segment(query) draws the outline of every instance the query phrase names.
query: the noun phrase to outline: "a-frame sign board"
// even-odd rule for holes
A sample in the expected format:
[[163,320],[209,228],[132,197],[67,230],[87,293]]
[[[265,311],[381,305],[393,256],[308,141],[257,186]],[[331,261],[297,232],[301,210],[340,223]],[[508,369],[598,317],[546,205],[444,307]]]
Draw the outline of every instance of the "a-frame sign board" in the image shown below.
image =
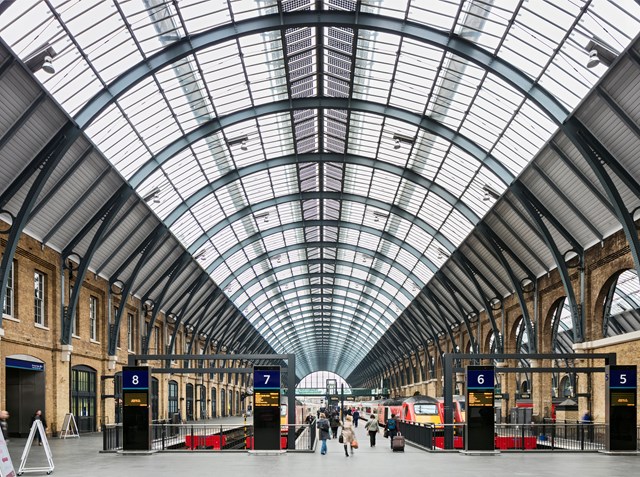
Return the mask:
[[7,444],[1,431],[0,434],[0,477],[15,477],[16,473],[14,468],[12,462],[7,446]]
[[[44,427],[39,419],[36,419],[33,423],[21,457],[21,462],[17,474],[19,476],[28,472],[46,472],[48,475],[52,473],[54,469],[54,465],[50,448]],[[25,468],[30,450],[34,440],[36,431],[39,432],[42,439],[42,443],[48,462],[48,467],[41,467]]]
[[80,437],[77,425],[73,413],[67,413],[64,418],[61,432],[60,433],[59,438],[64,439],[68,437]]

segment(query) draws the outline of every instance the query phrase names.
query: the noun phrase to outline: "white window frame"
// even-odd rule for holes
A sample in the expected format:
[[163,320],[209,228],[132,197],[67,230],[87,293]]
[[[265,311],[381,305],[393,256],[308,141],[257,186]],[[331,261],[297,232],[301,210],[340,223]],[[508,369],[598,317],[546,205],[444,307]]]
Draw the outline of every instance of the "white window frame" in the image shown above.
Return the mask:
[[134,317],[132,313],[127,313],[127,347],[128,351],[132,352],[136,351],[134,349],[135,344],[134,343]]
[[12,261],[10,268],[5,296],[5,300],[3,306],[3,316],[14,317],[14,265]]
[[35,324],[42,327],[46,327],[45,306],[45,274],[34,270],[34,320]]
[[98,330],[97,321],[97,315],[98,301],[96,297],[90,295],[89,304],[89,322],[90,336],[90,340],[97,341],[97,328]]

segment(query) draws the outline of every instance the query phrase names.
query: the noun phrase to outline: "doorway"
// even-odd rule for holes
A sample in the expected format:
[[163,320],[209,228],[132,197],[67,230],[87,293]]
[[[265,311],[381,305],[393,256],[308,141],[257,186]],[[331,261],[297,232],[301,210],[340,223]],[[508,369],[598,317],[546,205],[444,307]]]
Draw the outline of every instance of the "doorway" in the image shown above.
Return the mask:
[[6,407],[10,415],[9,426],[9,436],[24,437],[28,435],[31,427],[31,419],[37,409],[41,409],[46,418],[45,405],[45,364],[36,358],[25,355],[6,356]]

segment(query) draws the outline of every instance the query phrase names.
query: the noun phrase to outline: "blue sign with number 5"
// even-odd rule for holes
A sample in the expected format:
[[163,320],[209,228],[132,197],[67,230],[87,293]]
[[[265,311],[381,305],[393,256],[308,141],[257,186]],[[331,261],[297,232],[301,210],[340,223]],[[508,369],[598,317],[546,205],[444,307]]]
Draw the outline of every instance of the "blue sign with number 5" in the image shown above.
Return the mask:
[[637,374],[635,366],[610,366],[609,373],[609,387],[612,388],[635,389],[637,386]]
[[145,390],[149,388],[149,369],[144,367],[125,367],[122,374],[123,380],[122,384],[124,389],[135,390]]

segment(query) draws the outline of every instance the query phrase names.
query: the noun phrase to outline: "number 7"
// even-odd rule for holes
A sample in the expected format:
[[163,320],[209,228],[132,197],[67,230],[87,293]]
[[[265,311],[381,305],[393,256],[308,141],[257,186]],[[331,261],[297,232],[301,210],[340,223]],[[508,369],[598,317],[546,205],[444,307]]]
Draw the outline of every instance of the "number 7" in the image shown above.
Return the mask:
[[268,384],[269,378],[270,380],[270,376],[269,374],[265,374],[264,376],[265,380],[265,385]]

